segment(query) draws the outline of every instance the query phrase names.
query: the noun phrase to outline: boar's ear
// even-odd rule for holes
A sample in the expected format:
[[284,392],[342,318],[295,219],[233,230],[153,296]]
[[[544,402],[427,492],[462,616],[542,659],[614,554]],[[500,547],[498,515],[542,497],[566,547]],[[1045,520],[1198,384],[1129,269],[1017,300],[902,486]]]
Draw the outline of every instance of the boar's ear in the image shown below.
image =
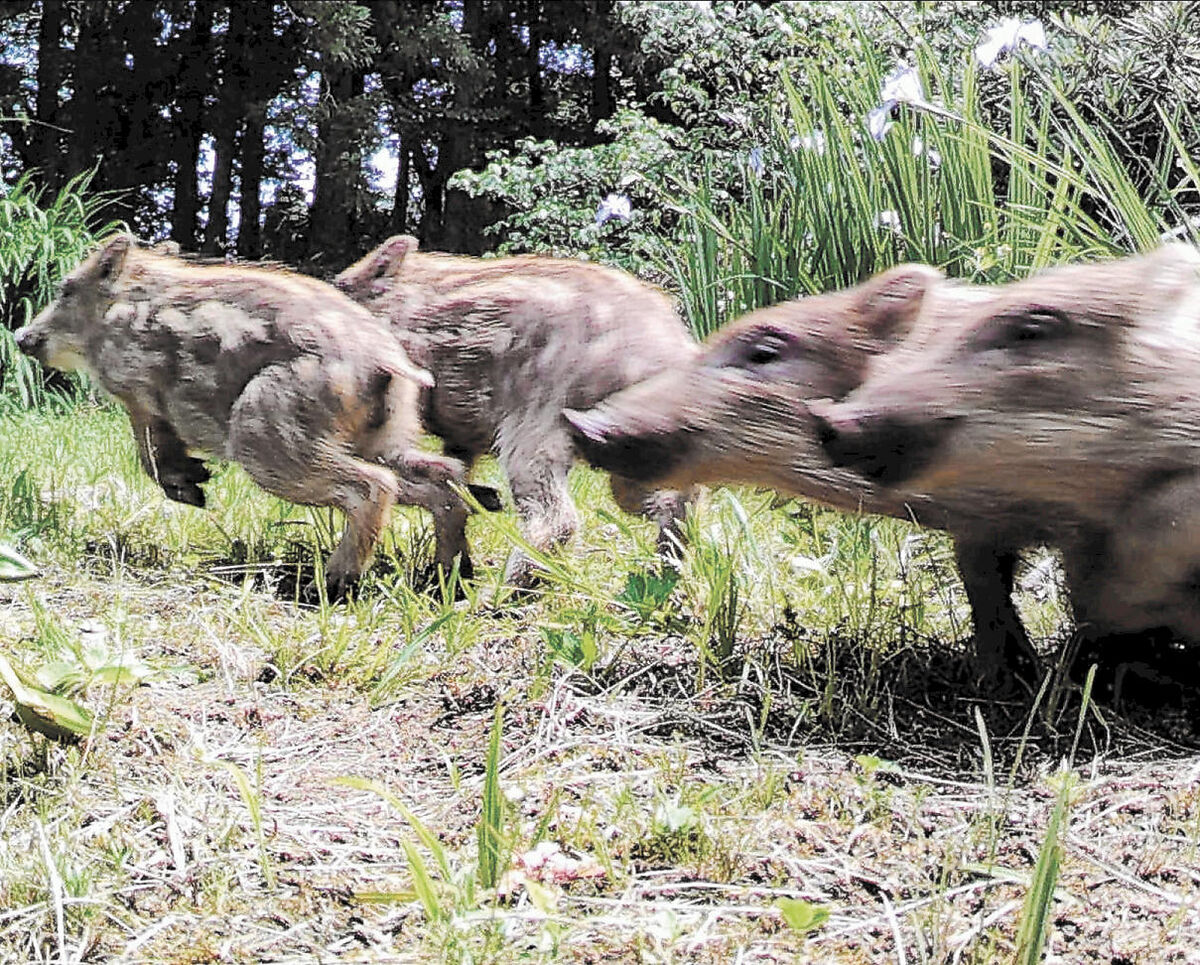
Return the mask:
[[908,331],[920,312],[926,294],[945,279],[941,272],[929,266],[918,264],[904,264],[880,273],[863,285],[859,306],[861,323],[874,338],[890,341],[901,339]]
[[95,264],[96,280],[101,283],[110,283],[120,275],[127,255],[134,243],[132,236],[128,234],[118,234],[105,243],[97,254]]
[[1176,242],[1162,246],[1145,257],[1149,270],[1143,283],[1153,284],[1160,291],[1165,290],[1180,292],[1190,290],[1200,282],[1200,254],[1192,245],[1181,242]]
[[411,253],[418,249],[419,242],[415,237],[404,235],[398,235],[390,238],[381,245],[372,260],[371,269],[371,279],[378,279],[391,276],[397,273],[405,258]]

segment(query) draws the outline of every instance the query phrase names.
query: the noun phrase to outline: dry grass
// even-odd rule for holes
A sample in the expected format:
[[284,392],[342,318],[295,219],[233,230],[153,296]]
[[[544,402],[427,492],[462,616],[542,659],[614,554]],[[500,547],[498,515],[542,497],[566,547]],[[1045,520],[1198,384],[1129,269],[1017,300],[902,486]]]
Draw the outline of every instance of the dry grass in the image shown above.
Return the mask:
[[[306,533],[309,559],[320,521],[271,528],[282,510],[227,472],[215,482],[212,513],[169,507],[138,477],[118,419],[102,411],[46,422],[15,421],[5,431],[28,441],[0,473],[6,517],[47,571],[40,581],[0,590],[0,636],[28,666],[45,659],[56,630],[135,654],[157,670],[141,688],[92,686],[83,698],[104,723],[92,740],[65,749],[0,723],[0,959],[7,961],[170,961],[994,962],[1012,960],[1018,917],[1064,766],[1075,773],[1046,960],[1066,962],[1200,962],[1200,763],[1185,706],[1170,713],[1088,711],[1076,744],[1079,699],[1065,686],[1042,698],[986,699],[944,639],[964,618],[937,541],[916,549],[904,528],[862,531],[745,493],[736,507],[715,496],[700,512],[681,581],[664,604],[636,617],[619,598],[629,570],[650,562],[651,532],[616,515],[594,473],[574,480],[588,521],[544,593],[496,607],[408,594],[402,574],[383,570],[357,603],[304,610],[262,588],[213,576],[239,539],[252,563]],[[472,887],[487,738],[498,702],[505,707],[500,779],[513,866],[540,843],[554,841],[569,858],[559,882],[509,878],[500,897]],[[733,653],[718,667],[700,633],[718,602],[704,540],[727,552],[742,589]],[[435,836],[449,863],[445,873],[406,819],[377,794],[336,783],[342,777],[370,778],[389,788]],[[598,656],[588,673],[548,654],[544,627],[592,637]],[[786,926],[774,902],[787,896],[828,908],[830,919],[807,938]],[[500,564],[510,523],[499,516],[471,523],[484,560]],[[35,473],[41,511],[55,497],[66,507],[48,523],[10,494],[21,468]],[[437,896],[436,915],[419,902],[404,844],[417,845]],[[416,514],[394,527],[399,556],[422,543]],[[829,555],[833,535],[842,548],[823,575],[780,561]],[[1047,628],[1056,625],[1053,591],[1025,600]],[[881,589],[861,597],[868,571]]]

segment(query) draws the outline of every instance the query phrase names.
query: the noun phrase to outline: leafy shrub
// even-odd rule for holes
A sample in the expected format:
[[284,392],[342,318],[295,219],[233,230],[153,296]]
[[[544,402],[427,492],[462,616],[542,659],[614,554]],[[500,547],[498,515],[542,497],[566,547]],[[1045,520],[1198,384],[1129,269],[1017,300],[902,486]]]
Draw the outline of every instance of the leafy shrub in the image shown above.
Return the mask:
[[[900,260],[919,260],[942,266],[952,275],[979,280],[1009,279],[1055,261],[1152,246],[1166,233],[1190,237],[1198,198],[1190,155],[1200,139],[1187,107],[1200,70],[1163,71],[1161,52],[1176,38],[1189,50],[1197,13],[1180,4],[1136,5],[1126,15],[1062,14],[1049,23],[1049,53],[1007,52],[991,70],[976,67],[975,51],[993,14],[984,7],[950,4],[868,7],[854,20],[842,5],[817,3],[734,9],[734,5],[630,4],[623,14],[640,36],[648,70],[657,66],[664,93],[608,122],[609,143],[577,149],[524,141],[514,152],[496,152],[484,172],[459,174],[458,186],[503,202],[512,214],[492,227],[508,250],[546,250],[615,262],[677,289],[692,326],[702,335],[737,314],[792,296],[853,283]],[[881,105],[882,86],[905,61],[920,84],[918,103],[893,102],[873,136],[867,121]],[[612,191],[631,199],[631,218],[598,224],[597,204]],[[1140,106],[1136,114],[1124,107],[1131,96]]]
[[120,228],[118,222],[99,223],[107,198],[89,194],[90,171],[67,182],[47,205],[46,190],[38,187],[28,173],[9,186],[0,186],[0,365],[5,375],[3,391],[26,407],[40,402],[43,396],[42,374],[35,364],[17,351],[11,332],[25,324],[54,297],[59,280],[82,259],[97,239]]

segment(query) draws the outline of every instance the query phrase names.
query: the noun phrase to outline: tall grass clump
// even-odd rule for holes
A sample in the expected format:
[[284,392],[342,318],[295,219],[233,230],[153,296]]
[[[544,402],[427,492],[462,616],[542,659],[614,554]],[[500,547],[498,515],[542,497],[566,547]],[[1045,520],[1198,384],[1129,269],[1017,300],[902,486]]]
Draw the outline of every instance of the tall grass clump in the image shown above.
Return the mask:
[[[873,45],[861,37],[862,69],[851,75],[821,71],[820,61],[840,56],[831,48],[811,60],[802,83],[783,72],[777,99],[734,169],[716,155],[697,174],[681,173],[671,189],[686,243],[665,253],[662,269],[675,280],[694,328],[702,336],[738,314],[788,298],[852,285],[896,262],[917,261],[939,266],[952,276],[979,282],[1010,280],[1060,261],[1154,248],[1166,235],[1185,236],[1194,230],[1180,198],[1200,186],[1176,117],[1161,115],[1173,149],[1157,159],[1136,158],[1101,122],[1089,123],[1067,94],[1048,54],[1013,53],[993,67],[1007,86],[1006,127],[996,131],[985,118],[980,89],[986,77],[971,53],[957,71],[940,69],[930,49],[918,46],[913,65],[886,63]],[[1153,184],[1150,198],[1138,185]]]
[[120,228],[116,221],[101,222],[107,199],[104,195],[88,193],[93,172],[88,171],[71,179],[51,197],[45,188],[38,186],[30,172],[22,175],[13,184],[0,186],[0,367],[4,373],[3,397],[25,408],[41,404],[45,398],[42,370],[17,350],[11,333],[26,323],[54,297],[58,283],[88,252],[97,239]]

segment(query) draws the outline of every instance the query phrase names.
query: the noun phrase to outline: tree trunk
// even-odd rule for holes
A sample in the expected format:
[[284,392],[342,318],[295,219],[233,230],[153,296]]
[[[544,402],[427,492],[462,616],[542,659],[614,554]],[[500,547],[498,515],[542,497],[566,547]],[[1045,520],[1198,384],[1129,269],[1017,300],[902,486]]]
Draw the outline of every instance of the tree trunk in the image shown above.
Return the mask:
[[547,137],[546,122],[546,109],[543,77],[541,72],[540,55],[543,44],[543,21],[545,14],[543,3],[535,1],[530,3],[529,14],[529,42],[526,58],[530,117],[529,124],[530,133],[539,138]]
[[43,0],[39,25],[36,109],[37,125],[32,138],[33,163],[41,169],[44,183],[55,188],[62,183],[60,133],[53,128],[59,121],[59,94],[63,78],[63,52],[61,44],[64,19],[63,0]]
[[594,0],[594,14],[597,22],[596,39],[593,54],[592,99],[592,115],[593,127],[596,122],[611,117],[614,111],[614,105],[611,91],[612,53],[609,31],[612,17],[612,0]]
[[322,74],[322,103],[326,106],[319,124],[314,195],[310,221],[309,257],[330,264],[338,263],[350,253],[354,226],[354,190],[361,168],[361,157],[356,145],[354,124],[345,108],[349,101],[363,93],[364,72],[331,63]]
[[393,204],[389,220],[389,230],[391,234],[403,234],[407,229],[409,195],[410,151],[407,144],[407,139],[401,134],[399,148],[398,167]]
[[[72,68],[72,86],[74,90],[68,113],[68,128],[65,177],[71,177],[92,167],[107,141],[98,135],[105,127],[109,97],[105,88],[108,81],[101,49],[103,38],[109,33],[106,24],[109,3],[82,3],[77,10],[78,23]],[[102,171],[93,185],[93,189],[105,189]]]
[[175,130],[171,146],[171,157],[174,164],[171,236],[184,250],[194,250],[196,243],[196,229],[199,206],[198,168],[203,132],[203,112],[211,50],[212,25],[215,5],[208,0],[199,0],[194,5],[188,48],[181,60],[179,75]]
[[228,31],[225,39],[222,77],[217,109],[211,126],[214,137],[214,166],[212,186],[208,204],[208,216],[202,249],[207,254],[215,255],[223,251],[228,233],[228,205],[232,188],[233,161],[237,146],[237,134],[242,121],[243,94],[242,73],[246,66],[242,62],[248,29],[247,4],[230,2]]
[[261,257],[261,218],[260,188],[263,175],[265,151],[264,137],[266,104],[254,104],[247,111],[245,127],[242,138],[242,150],[240,180],[240,211],[237,250],[238,255],[243,258],[252,259]]
[[202,247],[204,253],[212,255],[222,253],[227,235],[228,225],[228,203],[231,196],[233,156],[235,150],[238,118],[229,110],[220,108],[215,119],[214,170]]

